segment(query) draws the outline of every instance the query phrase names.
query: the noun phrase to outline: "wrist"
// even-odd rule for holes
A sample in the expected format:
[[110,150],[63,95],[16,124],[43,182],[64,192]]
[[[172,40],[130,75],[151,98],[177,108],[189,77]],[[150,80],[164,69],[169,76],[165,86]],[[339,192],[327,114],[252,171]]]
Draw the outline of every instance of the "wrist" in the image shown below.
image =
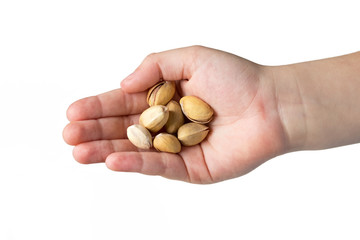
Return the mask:
[[360,97],[358,90],[360,87],[360,72],[359,67],[360,53],[355,53],[338,57],[294,64],[275,67],[267,67],[267,72],[272,78],[277,108],[287,141],[288,147],[288,151],[323,149],[356,143],[360,142],[360,111],[359,107]]
[[299,82],[298,83],[300,76],[296,72],[296,65],[272,66],[268,66],[264,67],[264,72],[268,79],[272,82],[273,88],[273,94],[276,108],[283,131],[284,139],[284,147],[286,152],[302,150],[306,149],[307,145],[307,123],[304,103],[302,93]]

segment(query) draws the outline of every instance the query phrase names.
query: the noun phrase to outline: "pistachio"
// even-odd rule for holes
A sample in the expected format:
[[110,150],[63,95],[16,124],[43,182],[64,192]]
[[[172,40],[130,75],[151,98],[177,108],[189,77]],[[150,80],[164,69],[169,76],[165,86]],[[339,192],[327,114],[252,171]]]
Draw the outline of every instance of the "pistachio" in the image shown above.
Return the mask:
[[148,108],[140,115],[139,122],[140,124],[149,130],[153,132],[157,132],[165,125],[167,121],[169,116],[169,112],[167,106],[157,105]]
[[144,127],[140,125],[136,124],[134,125],[132,125],[127,128],[127,134],[128,138],[132,144],[133,143],[136,147],[143,149],[150,149],[152,146],[152,137],[149,131]]
[[148,91],[147,98],[147,102],[149,106],[160,105],[166,105],[173,97],[175,93],[175,82],[171,81],[162,81],[155,85]]
[[178,131],[178,138],[183,145],[186,146],[193,146],[203,141],[206,137],[208,135],[209,129],[207,126],[201,124],[195,123],[188,123],[181,126]]
[[172,100],[165,106],[168,108],[169,112],[169,118],[165,126],[166,132],[172,134],[176,133],[180,126],[184,124],[184,118],[180,105],[176,101]]
[[186,117],[193,122],[203,124],[208,123],[212,120],[213,116],[213,111],[212,109],[207,103],[200,99],[194,96],[185,96],[180,99],[180,101],[181,109]]
[[173,135],[166,133],[159,133],[154,139],[154,147],[159,151],[173,153],[179,153],[181,150],[181,145],[178,139]]

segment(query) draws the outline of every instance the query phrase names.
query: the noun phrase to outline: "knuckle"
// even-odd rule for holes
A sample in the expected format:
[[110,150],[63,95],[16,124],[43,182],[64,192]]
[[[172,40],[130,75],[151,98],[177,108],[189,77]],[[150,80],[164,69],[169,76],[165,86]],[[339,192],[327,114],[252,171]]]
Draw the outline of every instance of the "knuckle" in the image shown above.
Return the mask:
[[197,53],[202,51],[206,48],[204,46],[200,45],[194,45],[190,47],[190,50],[195,53]]
[[198,50],[198,49],[202,49],[205,47],[201,45],[192,45],[191,48]]
[[155,57],[156,59],[157,53],[153,52],[153,53],[148,54],[145,59],[145,61],[151,62],[154,61]]

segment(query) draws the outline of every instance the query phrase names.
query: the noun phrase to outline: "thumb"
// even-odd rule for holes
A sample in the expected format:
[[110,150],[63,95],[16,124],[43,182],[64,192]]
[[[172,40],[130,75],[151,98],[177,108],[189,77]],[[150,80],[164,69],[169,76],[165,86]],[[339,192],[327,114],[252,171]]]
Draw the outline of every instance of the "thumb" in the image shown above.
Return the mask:
[[147,56],[137,69],[131,74],[127,77],[121,82],[121,86],[124,91],[131,93],[144,91],[152,86],[159,81],[162,80],[172,81],[177,80],[190,79],[192,74],[196,68],[195,63],[195,57],[200,47],[186,47],[162,52],[158,53],[153,53]]

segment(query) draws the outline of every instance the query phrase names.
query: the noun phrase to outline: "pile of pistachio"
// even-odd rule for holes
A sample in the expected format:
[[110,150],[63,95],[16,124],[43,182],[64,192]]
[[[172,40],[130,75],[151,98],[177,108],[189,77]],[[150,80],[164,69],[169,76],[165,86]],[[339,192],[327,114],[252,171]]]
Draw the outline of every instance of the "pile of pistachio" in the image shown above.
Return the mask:
[[[150,88],[147,95],[147,103],[151,106],[141,114],[139,119],[139,123],[128,127],[127,132],[128,139],[137,147],[141,149],[150,149],[153,145],[156,150],[163,152],[178,153],[181,151],[181,145],[186,146],[193,146],[203,141],[208,134],[209,130],[208,126],[204,125],[210,122],[213,117],[213,110],[206,102],[194,96],[185,96],[180,99],[179,103],[173,100],[175,93],[175,82],[171,81],[163,81]],[[189,121],[185,122],[184,114]]]

